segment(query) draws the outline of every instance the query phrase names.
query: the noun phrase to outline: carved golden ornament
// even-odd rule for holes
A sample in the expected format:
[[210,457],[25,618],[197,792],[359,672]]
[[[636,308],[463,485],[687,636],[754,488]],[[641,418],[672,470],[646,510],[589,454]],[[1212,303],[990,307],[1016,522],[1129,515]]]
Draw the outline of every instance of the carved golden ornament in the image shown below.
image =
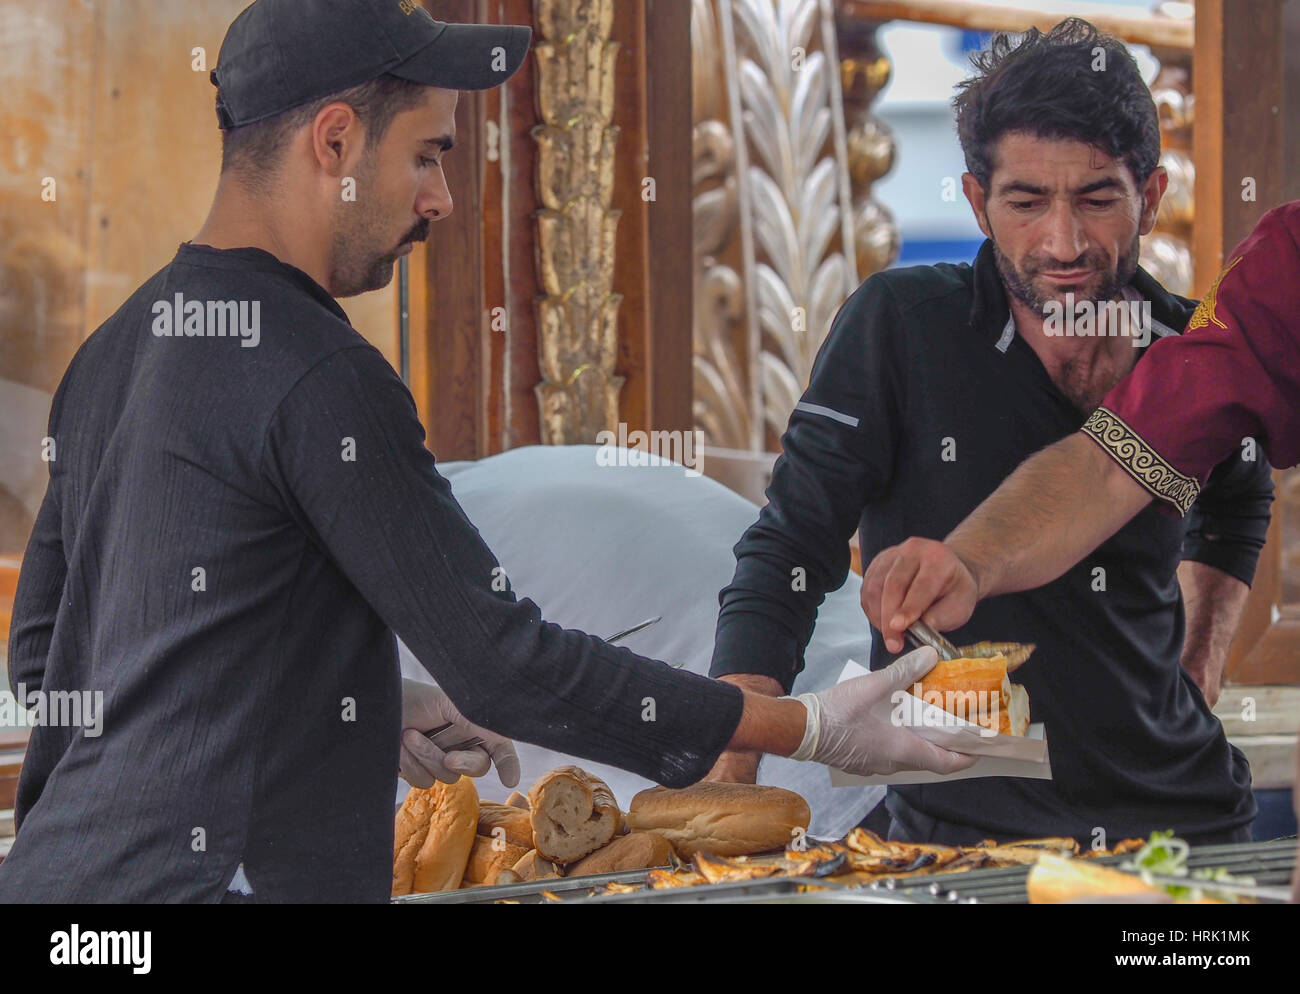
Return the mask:
[[532,130],[539,152],[536,172],[539,203],[537,265],[543,295],[536,304],[541,382],[536,388],[541,416],[541,436],[544,444],[593,443],[598,432],[617,428],[619,395],[624,379],[614,375],[618,346],[617,323],[621,296],[612,292],[618,212],[611,209],[618,128],[613,123],[615,65],[620,45],[609,38],[613,17],[613,0],[535,0],[535,16],[539,39],[535,47],[538,111],[542,122]]
[[874,57],[860,58],[847,57],[840,60],[841,83],[845,101],[852,102],[870,103],[887,85],[892,75],[892,63],[886,55],[880,54]]
[[1185,241],[1167,233],[1156,231],[1142,240],[1139,263],[1155,280],[1172,293],[1188,297],[1192,292],[1194,269],[1191,252]]
[[855,191],[869,187],[893,168],[896,149],[896,142],[891,128],[874,116],[867,116],[848,131],[847,140],[849,174]]
[[859,274],[871,274],[885,269],[895,261],[901,248],[901,238],[892,213],[876,200],[868,197],[857,204],[854,211],[855,260]]
[[1194,219],[1194,202],[1195,168],[1190,156],[1178,149],[1168,149],[1161,155],[1160,164],[1166,170],[1169,182],[1159,208],[1157,223],[1162,227],[1189,227]]

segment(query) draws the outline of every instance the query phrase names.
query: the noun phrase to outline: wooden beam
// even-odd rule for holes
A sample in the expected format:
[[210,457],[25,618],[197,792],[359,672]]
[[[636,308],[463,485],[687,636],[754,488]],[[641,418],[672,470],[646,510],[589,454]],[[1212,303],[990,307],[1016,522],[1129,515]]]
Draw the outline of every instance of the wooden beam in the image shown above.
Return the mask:
[[[1070,14],[1046,14],[1032,7],[967,0],[840,0],[841,10],[849,17],[871,21],[901,20],[948,25],[971,30],[997,32],[1022,32],[1033,26],[1045,32]],[[1083,4],[1073,14],[1087,20],[1100,30],[1128,42],[1189,51],[1193,46],[1193,27],[1189,21],[1154,17],[1114,15],[1091,11]]]
[[1281,0],[1199,0],[1197,11],[1192,84],[1196,102],[1193,153],[1196,176],[1193,245],[1196,295],[1202,297],[1222,269],[1225,257],[1251,230],[1263,214],[1280,201],[1282,190],[1282,138],[1280,105],[1283,89]]
[[[434,223],[425,249],[423,273],[411,265],[412,283],[424,279],[425,304],[420,326],[415,325],[417,294],[412,294],[412,388],[418,387],[417,407],[426,414],[427,445],[440,460],[473,459],[482,455],[486,446],[486,401],[482,387],[484,352],[483,250],[482,227],[484,169],[483,94],[478,92],[462,92],[455,108],[457,147],[446,166],[454,206],[451,215]],[[481,14],[477,0],[444,0],[436,5],[436,17],[453,22],[478,22]],[[424,342],[415,344],[416,336],[423,336]]]
[[651,326],[648,429],[688,431],[693,426],[693,261],[692,168],[693,154],[692,69],[690,31],[691,5],[680,0],[649,0],[647,10],[648,174],[656,179],[657,199],[649,208],[648,281],[651,290],[649,304]]

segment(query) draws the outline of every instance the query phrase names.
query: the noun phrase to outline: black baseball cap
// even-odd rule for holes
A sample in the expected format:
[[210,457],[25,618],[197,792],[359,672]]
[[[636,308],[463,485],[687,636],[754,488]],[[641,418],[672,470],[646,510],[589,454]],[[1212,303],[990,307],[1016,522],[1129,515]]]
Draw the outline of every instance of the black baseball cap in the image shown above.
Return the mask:
[[438,21],[416,0],[257,0],[237,16],[227,31],[210,81],[218,88],[217,110],[222,131],[270,118],[290,109],[389,74],[426,85],[455,90],[485,90],[502,84],[517,71],[528,51],[532,32],[528,26],[447,23]]

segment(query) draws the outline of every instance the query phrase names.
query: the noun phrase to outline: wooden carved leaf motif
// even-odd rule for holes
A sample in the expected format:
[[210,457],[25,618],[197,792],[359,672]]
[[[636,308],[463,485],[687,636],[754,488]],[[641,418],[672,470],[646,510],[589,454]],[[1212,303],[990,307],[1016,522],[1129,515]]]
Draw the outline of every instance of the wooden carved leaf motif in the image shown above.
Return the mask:
[[764,419],[778,435],[809,379],[812,363],[837,308],[851,288],[849,264],[842,251],[832,251],[832,242],[841,230],[837,161],[827,148],[832,126],[830,64],[822,51],[808,51],[821,6],[814,0],[733,0],[739,46],[747,52],[738,69],[744,130],[752,156],[748,174],[757,261],[754,273],[757,316],[764,344],[760,359]]
[[695,223],[694,366],[694,419],[709,444],[735,448],[749,447],[750,419],[743,366],[732,340],[732,332],[744,312],[743,282],[735,269],[718,263],[713,255],[725,245],[737,220],[737,192],[732,159],[734,151],[728,129],[720,121],[712,120],[695,125],[696,187],[709,180],[721,180],[719,186],[696,193],[693,210]]
[[744,312],[743,282],[736,270],[717,261],[735,231],[738,219],[738,179],[735,173],[735,142],[722,118],[725,112],[725,88],[720,74],[718,31],[712,0],[692,0],[691,27],[695,126],[693,135],[694,319],[694,420],[709,445],[746,449],[750,444],[750,409],[744,365],[732,338]]

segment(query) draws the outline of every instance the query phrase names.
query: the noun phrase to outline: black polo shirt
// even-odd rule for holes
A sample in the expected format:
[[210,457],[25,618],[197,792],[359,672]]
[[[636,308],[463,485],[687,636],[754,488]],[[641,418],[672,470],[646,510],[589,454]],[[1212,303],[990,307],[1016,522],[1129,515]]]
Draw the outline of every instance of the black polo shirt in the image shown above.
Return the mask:
[[[896,269],[871,276],[843,305],[817,358],[809,387],[792,415],[762,513],[736,546],[737,566],[733,582],[722,591],[712,675],[762,672],[791,687],[825,592],[840,587],[849,572],[848,539],[859,528],[863,562],[912,535],[942,539],[1032,453],[1078,430],[1086,417],[1058,390],[1032,348],[1015,333],[989,242],[973,264]],[[891,788],[890,809],[905,814],[911,809],[1000,838],[1066,833],[1090,841],[1099,826],[1111,840],[1171,828],[1190,834],[1229,832],[1254,818],[1249,769],[1180,662],[1185,614],[1175,571],[1181,559],[1203,562],[1250,583],[1267,527],[1273,486],[1265,459],[1247,462],[1238,454],[1218,468],[1186,522],[1148,508],[1063,577],[1037,590],[992,598],[979,605],[968,625],[948,635],[958,644],[986,639],[1035,642],[1038,652],[1016,675],[1029,691],[1033,721],[1046,723],[1054,780],[990,778]],[[1138,296],[1151,302],[1156,335],[1181,331],[1195,304],[1167,292],[1141,269],[1130,284]],[[876,631],[871,668],[890,661]]]
[[[396,631],[470,720],[508,736],[627,769],[674,787],[703,777],[735,730],[742,707],[740,691],[543,622],[533,602],[515,599],[493,556],[435,468],[410,394],[381,354],[353,330],[338,303],[306,274],[255,248],[222,251],[188,243],[82,345],[54,397],[49,432],[56,445],[50,484],[26,553],[15,601],[8,655],[13,688],[103,692],[102,732],[69,726],[34,728],[19,783],[16,843],[0,868],[0,901],[218,901],[241,860],[259,900],[383,901],[389,894],[400,714]],[[247,324],[230,334],[241,304]]]

